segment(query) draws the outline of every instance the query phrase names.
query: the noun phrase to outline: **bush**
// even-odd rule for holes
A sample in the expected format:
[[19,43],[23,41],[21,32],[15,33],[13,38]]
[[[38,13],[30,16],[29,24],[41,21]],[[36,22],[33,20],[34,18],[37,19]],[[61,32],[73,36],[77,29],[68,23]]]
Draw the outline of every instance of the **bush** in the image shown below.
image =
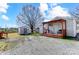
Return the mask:
[[67,36],[62,39],[74,40],[73,39],[73,37],[71,36]]

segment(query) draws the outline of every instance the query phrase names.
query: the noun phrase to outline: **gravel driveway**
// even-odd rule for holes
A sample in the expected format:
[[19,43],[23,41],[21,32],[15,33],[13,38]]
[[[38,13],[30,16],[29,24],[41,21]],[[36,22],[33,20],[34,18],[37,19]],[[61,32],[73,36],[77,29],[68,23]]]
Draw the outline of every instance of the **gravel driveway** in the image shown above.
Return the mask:
[[52,38],[41,36],[36,36],[38,37],[32,36],[30,36],[30,37],[22,39],[22,43],[18,43],[18,45],[14,48],[10,50],[6,51],[2,53],[0,53],[2,55],[78,55],[79,53],[79,41],[70,40],[62,39]]

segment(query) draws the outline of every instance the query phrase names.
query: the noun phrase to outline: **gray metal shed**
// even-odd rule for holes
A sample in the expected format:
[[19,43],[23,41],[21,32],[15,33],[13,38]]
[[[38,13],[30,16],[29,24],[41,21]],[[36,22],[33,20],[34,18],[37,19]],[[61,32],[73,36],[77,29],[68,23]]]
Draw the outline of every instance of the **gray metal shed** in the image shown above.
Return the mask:
[[22,35],[30,34],[32,32],[30,30],[23,26],[18,28],[18,32],[21,36]]

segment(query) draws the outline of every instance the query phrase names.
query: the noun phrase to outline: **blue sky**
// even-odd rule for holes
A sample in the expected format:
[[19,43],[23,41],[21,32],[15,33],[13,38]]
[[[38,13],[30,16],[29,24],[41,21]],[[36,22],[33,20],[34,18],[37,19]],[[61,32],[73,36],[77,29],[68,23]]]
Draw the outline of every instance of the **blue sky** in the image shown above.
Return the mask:
[[[54,3],[56,4],[52,3],[46,3],[44,4],[40,3],[42,4],[37,3],[33,4],[35,3],[32,3],[33,6],[39,7],[39,8],[41,12],[44,16],[45,17],[47,18],[45,19],[52,19],[52,17],[59,15],[57,16],[61,16],[61,12],[62,14],[62,15],[66,16],[69,15],[67,16],[71,15],[68,13],[71,11],[73,11],[73,9],[77,7],[78,5],[79,7],[79,4],[75,3],[61,3],[63,4],[59,3],[61,4]],[[5,6],[2,6],[2,4],[1,4],[0,8],[1,6],[4,8],[0,10],[0,27],[6,27],[4,26],[11,27],[17,27],[16,18],[16,17],[19,13],[20,11],[21,13],[21,9],[24,5],[28,5],[24,3],[8,3],[10,4],[5,4]],[[6,8],[5,9],[5,7],[6,7]]]

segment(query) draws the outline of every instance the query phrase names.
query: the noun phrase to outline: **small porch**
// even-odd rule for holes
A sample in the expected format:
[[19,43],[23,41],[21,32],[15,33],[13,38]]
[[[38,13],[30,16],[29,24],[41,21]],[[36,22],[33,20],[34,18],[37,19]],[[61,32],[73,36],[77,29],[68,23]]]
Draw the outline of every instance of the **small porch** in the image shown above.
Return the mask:
[[66,20],[62,19],[57,19],[59,20],[52,20],[47,22],[43,22],[43,35],[46,36],[51,37],[60,38],[61,37],[62,38],[66,36]]

